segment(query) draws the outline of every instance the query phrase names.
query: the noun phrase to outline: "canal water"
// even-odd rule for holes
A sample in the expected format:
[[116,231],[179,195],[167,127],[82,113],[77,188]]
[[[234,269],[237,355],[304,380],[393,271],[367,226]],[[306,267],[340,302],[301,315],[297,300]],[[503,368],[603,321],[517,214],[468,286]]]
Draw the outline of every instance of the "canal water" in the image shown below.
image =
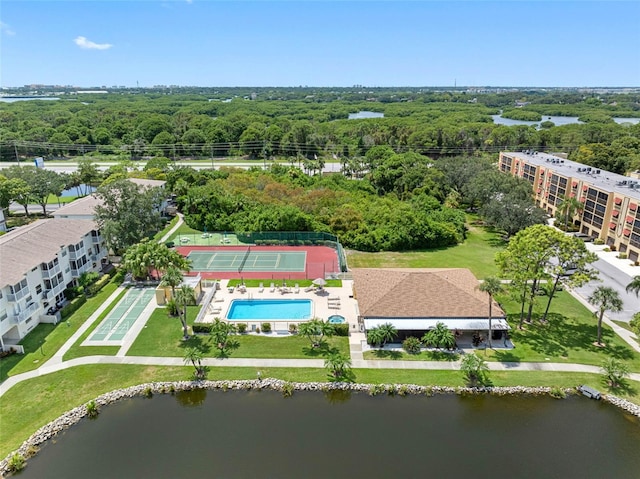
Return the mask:
[[29,460],[21,478],[155,478],[201,477],[212,478],[380,478],[403,477],[447,478],[638,478],[640,469],[640,421],[610,405],[580,397],[558,400],[547,397],[369,396],[364,394],[295,392],[289,399],[274,391],[199,391],[126,400],[104,408],[96,420],[86,419],[43,447],[39,454]]

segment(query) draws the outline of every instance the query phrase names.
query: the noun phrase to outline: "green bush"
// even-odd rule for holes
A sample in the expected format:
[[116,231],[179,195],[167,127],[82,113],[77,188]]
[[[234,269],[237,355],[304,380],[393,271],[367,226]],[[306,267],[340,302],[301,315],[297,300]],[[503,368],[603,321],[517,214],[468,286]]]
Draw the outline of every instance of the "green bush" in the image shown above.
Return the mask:
[[265,322],[261,324],[262,331],[265,333],[270,333],[272,329],[271,327],[271,323]]
[[89,295],[93,295],[97,294],[100,290],[110,282],[111,278],[109,275],[103,275],[100,279],[91,285],[87,288],[87,291]]
[[25,459],[23,455],[19,453],[14,453],[10,458],[7,465],[7,469],[11,472],[18,472],[25,468],[26,463]]
[[212,330],[212,324],[202,323],[194,323],[192,326],[192,330],[194,334],[199,333],[201,333],[210,334]]
[[237,326],[237,328],[238,332],[242,334],[246,332],[247,328],[247,324],[245,323],[239,323]]
[[75,286],[77,287],[69,287],[64,290],[63,293],[66,299],[70,301],[79,296],[83,294],[83,288],[79,286]]
[[601,238],[597,238],[593,241],[594,245],[603,245],[605,243],[604,240],[600,239]]
[[337,336],[345,337],[349,335],[349,327],[348,323],[345,323],[341,324],[337,324],[333,325],[334,330],[334,334]]
[[87,299],[85,296],[81,296],[74,299],[68,304],[61,309],[60,314],[62,320],[66,319],[78,310],[82,305],[86,303]]
[[621,259],[627,259],[627,254],[625,253],[619,253],[618,258]]
[[416,337],[410,336],[403,341],[402,345],[404,350],[409,354],[419,354],[422,344],[420,340]]
[[293,323],[289,325],[289,329],[288,327],[290,333],[293,334],[297,333],[298,328],[297,324]]

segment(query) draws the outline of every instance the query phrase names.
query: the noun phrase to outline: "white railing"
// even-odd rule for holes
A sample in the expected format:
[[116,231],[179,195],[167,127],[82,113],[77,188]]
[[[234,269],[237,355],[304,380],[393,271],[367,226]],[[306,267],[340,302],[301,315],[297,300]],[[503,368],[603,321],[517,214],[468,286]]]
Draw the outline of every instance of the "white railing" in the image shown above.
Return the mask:
[[60,265],[59,264],[50,269],[42,269],[42,276],[47,279],[49,279],[56,276],[57,274],[62,272]]
[[9,301],[16,302],[25,297],[29,294],[29,289],[30,288],[26,287],[22,289],[15,293],[8,293],[7,297]]
[[22,311],[16,315],[18,322],[22,322],[29,318],[34,312],[38,310],[38,306],[37,303],[32,303],[23,311]]

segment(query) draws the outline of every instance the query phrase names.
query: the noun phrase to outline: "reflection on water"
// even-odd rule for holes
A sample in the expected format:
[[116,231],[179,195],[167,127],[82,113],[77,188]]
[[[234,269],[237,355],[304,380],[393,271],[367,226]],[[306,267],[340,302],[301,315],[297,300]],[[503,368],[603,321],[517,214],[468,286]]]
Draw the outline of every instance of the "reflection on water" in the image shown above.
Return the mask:
[[98,421],[83,421],[56,439],[56,443],[44,446],[39,454],[30,460],[21,478],[63,478],[67,479],[204,477],[209,478],[380,478],[403,477],[454,478],[489,477],[546,478],[602,477],[620,479],[637,478],[640,467],[640,422],[609,405],[581,397],[558,400],[545,397],[374,396],[362,394],[296,392],[289,399],[274,391],[209,391],[195,390],[177,395],[154,395],[152,399],[131,399],[103,408]]

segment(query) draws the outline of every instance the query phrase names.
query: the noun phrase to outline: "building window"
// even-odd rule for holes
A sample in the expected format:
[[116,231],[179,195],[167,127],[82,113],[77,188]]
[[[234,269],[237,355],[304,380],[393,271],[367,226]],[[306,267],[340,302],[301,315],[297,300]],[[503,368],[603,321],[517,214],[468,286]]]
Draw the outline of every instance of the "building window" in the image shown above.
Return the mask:
[[38,294],[42,293],[42,285],[40,284],[39,283],[36,287],[35,292],[36,290],[36,294]]

